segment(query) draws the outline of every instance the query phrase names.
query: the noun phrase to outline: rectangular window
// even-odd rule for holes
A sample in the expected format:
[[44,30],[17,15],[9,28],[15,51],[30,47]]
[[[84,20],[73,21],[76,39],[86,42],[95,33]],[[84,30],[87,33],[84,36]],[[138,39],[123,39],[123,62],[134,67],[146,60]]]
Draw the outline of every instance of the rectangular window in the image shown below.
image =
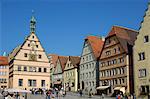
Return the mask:
[[88,56],[86,56],[86,61],[88,61]]
[[148,36],[144,36],[144,43],[149,42],[149,36],[147,35]]
[[27,53],[24,53],[24,57],[27,57]]
[[45,87],[45,80],[41,80],[41,87]]
[[47,70],[48,69],[44,68],[44,72],[47,72]]
[[124,79],[122,79],[122,83],[124,83]]
[[18,71],[21,71],[21,66],[18,66]]
[[38,45],[36,45],[36,48],[38,48]]
[[117,84],[117,78],[115,81],[115,84]]
[[142,77],[146,77],[146,69],[140,69],[139,72],[139,77],[141,78]]
[[92,58],[91,54],[90,56],[89,54],[89,60],[93,59]]
[[31,87],[36,87],[36,80],[29,79],[28,82],[28,86]]
[[29,67],[29,72],[33,72],[33,68],[31,67]]
[[32,80],[28,80],[28,86],[32,86]]
[[31,81],[33,82],[33,86],[36,87],[36,80]]
[[83,78],[81,79],[84,79],[84,72],[83,74]]
[[36,67],[31,68],[33,69],[33,72],[36,72]]
[[39,67],[38,72],[41,72],[41,68],[40,69]]
[[24,71],[27,71],[27,67],[25,65],[24,67]]
[[110,51],[106,51],[105,53],[107,56],[111,54],[111,52]]
[[39,59],[43,58],[42,57],[42,55],[39,55]]
[[18,86],[23,86],[23,79],[19,79],[18,82]]
[[116,50],[117,51],[115,47],[114,49],[114,53],[116,54]]
[[141,52],[140,54],[139,52],[139,60],[144,60],[145,58],[145,52]]

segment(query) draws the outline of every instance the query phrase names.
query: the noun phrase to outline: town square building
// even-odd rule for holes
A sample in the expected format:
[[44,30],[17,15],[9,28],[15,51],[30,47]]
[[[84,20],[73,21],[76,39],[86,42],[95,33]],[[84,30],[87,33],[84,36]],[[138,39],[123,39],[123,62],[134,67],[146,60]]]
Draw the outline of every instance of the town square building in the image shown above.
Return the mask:
[[133,54],[134,56],[134,86],[135,94],[138,99],[150,99],[147,97],[150,93],[150,65],[149,67],[150,63],[149,64],[150,60],[150,5],[149,3],[148,8],[145,13],[143,20],[141,23],[140,30],[139,28],[139,33],[135,42],[134,49],[133,48],[134,54]]
[[3,88],[1,89],[8,88],[9,80],[9,68],[8,57],[4,56],[0,56],[0,89]]
[[50,63],[50,87],[52,88],[54,85],[53,81],[54,83],[54,77],[53,76],[56,65],[58,59],[58,55],[56,54],[48,54],[48,56]]
[[53,75],[53,81],[54,87],[59,89],[64,88],[64,79],[63,72],[64,74],[64,69],[66,65],[68,58],[67,56],[58,56],[57,63],[56,61],[56,65]]
[[64,75],[63,73],[64,77],[63,75],[64,79],[64,83],[66,91],[78,92],[76,91],[78,91],[79,83],[79,77],[78,79],[79,75],[79,69],[80,57],[74,56],[69,56],[68,60],[67,61],[66,65],[64,69]]
[[80,76],[79,74],[80,78],[79,80],[80,82],[80,88],[83,92],[85,94],[89,94],[90,91],[92,94],[96,94],[97,93],[96,88],[97,87],[99,86],[99,69],[98,71],[99,65],[98,58],[99,56],[103,45],[104,39],[100,37],[96,36],[88,36],[87,38],[86,36],[84,43],[81,55],[80,66],[79,65],[80,72]]
[[133,53],[132,48],[134,44],[134,42],[138,33],[137,31],[122,27],[118,26],[113,26],[111,30],[105,40],[102,51],[100,55],[100,63],[99,67],[100,73],[100,79],[99,77],[100,83],[100,87],[98,88],[102,94],[103,93],[109,95],[115,95],[120,93],[121,91],[124,95],[126,93],[130,94],[129,93],[133,94],[134,89],[133,82]]
[[29,90],[33,88],[38,88],[49,89],[50,87],[50,65],[49,60],[45,52],[44,48],[43,48],[39,39],[36,34],[36,21],[34,17],[35,16],[32,16],[30,22],[30,32],[28,36],[27,36],[22,44],[18,46],[10,53],[8,57],[9,65],[9,88],[25,89]]

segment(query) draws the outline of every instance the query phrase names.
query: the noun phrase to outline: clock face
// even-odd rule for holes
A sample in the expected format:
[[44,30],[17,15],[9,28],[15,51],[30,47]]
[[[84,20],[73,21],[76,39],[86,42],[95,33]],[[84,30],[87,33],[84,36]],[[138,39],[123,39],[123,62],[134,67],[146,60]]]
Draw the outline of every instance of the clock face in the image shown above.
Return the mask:
[[34,54],[30,54],[30,60],[35,61],[36,59],[36,55]]

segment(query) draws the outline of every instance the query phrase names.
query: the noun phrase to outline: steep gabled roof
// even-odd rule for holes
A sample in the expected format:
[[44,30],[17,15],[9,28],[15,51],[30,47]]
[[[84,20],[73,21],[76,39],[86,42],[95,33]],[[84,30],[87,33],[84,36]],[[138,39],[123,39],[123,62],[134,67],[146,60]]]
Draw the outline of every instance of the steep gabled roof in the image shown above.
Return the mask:
[[0,56],[0,65],[8,65],[9,64],[8,61],[8,57],[2,56]]
[[69,56],[69,58],[74,67],[78,67],[80,62],[80,57],[76,56]]
[[103,39],[97,36],[89,36],[84,40],[87,41],[88,41],[91,46],[93,53],[96,59],[98,58],[101,52],[104,42],[105,41],[101,40]]
[[[33,32],[31,33],[27,36],[22,44],[18,46],[14,49],[13,50],[9,55],[9,56],[11,59],[10,60],[14,58],[16,55],[17,57],[17,55],[20,50],[24,45],[26,41],[26,39],[27,41],[29,37],[33,34],[37,37],[38,41],[39,39],[35,33]],[[39,40],[38,42],[40,42]]]
[[118,39],[124,50],[128,53],[128,45],[127,47],[128,44],[133,46],[134,45],[134,41],[135,41],[138,34],[138,31],[137,31],[130,29],[118,26],[113,26],[111,30],[106,38],[106,39],[114,35],[116,35],[116,36]]
[[56,54],[49,54],[47,55],[52,57],[50,59],[52,60],[49,60],[53,63],[51,64],[54,64],[54,68],[55,68],[57,63],[58,57],[58,55]]
[[61,66],[62,68],[62,72],[63,72],[68,59],[68,57],[66,56],[58,56],[58,58],[60,61]]

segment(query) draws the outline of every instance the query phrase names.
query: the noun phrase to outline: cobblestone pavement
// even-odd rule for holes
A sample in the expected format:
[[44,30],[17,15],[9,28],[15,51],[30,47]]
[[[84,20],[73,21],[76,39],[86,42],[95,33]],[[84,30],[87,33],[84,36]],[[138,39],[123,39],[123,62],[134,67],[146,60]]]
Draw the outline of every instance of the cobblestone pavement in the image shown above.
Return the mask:
[[[64,97],[55,97],[55,99],[102,99],[100,96],[94,96],[90,98],[87,96],[89,95],[84,95],[81,97],[80,98],[79,94],[73,93],[66,93],[68,94]],[[31,95],[27,97],[29,98],[27,99],[46,99],[45,95]],[[110,97],[105,97],[104,99],[116,99],[113,97],[114,98]]]
[[[80,98],[79,94],[73,93],[66,93],[68,94],[64,97],[55,97],[54,99],[103,99],[99,96],[93,96],[90,98],[87,96],[89,95],[84,95],[81,97]],[[44,95],[30,95],[32,94],[28,95],[28,98],[26,99],[46,99],[46,96]],[[114,99],[116,98],[108,97],[103,98],[106,99]],[[3,99],[2,95],[1,97],[0,95],[0,99]]]

